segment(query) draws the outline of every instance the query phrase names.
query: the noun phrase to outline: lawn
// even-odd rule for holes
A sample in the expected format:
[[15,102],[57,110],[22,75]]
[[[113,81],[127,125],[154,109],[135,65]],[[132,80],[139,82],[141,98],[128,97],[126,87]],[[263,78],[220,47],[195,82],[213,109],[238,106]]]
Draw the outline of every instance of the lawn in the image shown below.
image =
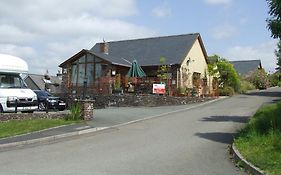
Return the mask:
[[14,120],[6,122],[0,122],[0,138],[3,138],[17,135],[24,134],[32,132],[41,130],[58,126],[67,125],[79,122],[80,121],[74,121],[68,120],[68,121],[61,119],[34,119],[30,120]]
[[258,110],[256,114],[252,117],[250,121],[244,129],[240,131],[239,136],[235,140],[234,144],[243,156],[250,162],[264,171],[268,174],[275,175],[281,175],[281,102],[278,103],[264,106]]

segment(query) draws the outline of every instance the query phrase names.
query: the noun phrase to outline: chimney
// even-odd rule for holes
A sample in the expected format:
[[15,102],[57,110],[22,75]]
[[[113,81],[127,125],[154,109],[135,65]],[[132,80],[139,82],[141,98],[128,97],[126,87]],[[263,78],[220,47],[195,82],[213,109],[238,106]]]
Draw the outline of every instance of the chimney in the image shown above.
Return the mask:
[[102,44],[101,42],[100,45],[100,52],[106,54],[110,53],[109,52],[109,45],[107,42],[106,43],[104,39]]

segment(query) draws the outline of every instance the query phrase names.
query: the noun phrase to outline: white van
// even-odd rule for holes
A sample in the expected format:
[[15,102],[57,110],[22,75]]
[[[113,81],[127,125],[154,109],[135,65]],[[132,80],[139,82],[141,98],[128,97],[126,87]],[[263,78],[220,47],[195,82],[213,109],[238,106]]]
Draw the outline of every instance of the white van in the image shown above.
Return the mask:
[[18,111],[31,113],[35,111],[38,107],[38,103],[36,94],[30,89],[28,89],[21,76],[21,74],[27,74],[28,70],[28,66],[26,62],[20,58],[13,56],[4,54],[0,54],[0,113],[7,112],[13,112]]

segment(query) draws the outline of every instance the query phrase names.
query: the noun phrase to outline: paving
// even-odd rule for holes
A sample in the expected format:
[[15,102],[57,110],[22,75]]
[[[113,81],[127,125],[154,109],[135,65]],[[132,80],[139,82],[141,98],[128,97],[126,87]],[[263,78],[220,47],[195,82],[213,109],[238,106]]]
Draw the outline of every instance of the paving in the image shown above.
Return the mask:
[[[57,127],[40,131],[7,138],[0,139],[0,148],[3,147],[16,146],[29,143],[33,143],[40,142],[40,139],[47,140],[50,138],[50,140],[55,140],[54,137],[62,135],[69,136],[73,136],[78,135],[84,131],[85,133],[94,131],[114,126],[124,124],[131,122],[142,120],[147,118],[151,118],[163,115],[172,113],[178,111],[184,110],[198,106],[206,103],[213,102],[209,101],[207,102],[197,103],[185,105],[173,106],[149,107],[112,107],[101,109],[94,109],[94,118],[90,121],[77,124],[70,125]],[[31,141],[34,140],[34,142]]]

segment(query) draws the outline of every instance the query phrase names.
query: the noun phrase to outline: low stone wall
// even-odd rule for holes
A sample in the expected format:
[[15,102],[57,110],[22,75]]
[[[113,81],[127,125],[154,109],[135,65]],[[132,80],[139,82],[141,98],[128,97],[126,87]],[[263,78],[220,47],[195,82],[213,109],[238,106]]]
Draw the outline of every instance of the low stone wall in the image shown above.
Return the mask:
[[62,119],[69,115],[67,112],[55,112],[45,113],[41,112],[39,113],[4,113],[0,114],[0,120],[1,122],[13,120],[17,120],[34,119]]
[[107,95],[109,96],[104,95],[94,96],[94,108],[103,108],[111,106],[120,107],[141,106],[153,107],[160,106],[181,105],[206,101],[211,99],[215,99],[212,97],[207,97],[203,98],[197,97],[172,97],[168,96],[150,95],[132,95],[128,94],[130,95]]

